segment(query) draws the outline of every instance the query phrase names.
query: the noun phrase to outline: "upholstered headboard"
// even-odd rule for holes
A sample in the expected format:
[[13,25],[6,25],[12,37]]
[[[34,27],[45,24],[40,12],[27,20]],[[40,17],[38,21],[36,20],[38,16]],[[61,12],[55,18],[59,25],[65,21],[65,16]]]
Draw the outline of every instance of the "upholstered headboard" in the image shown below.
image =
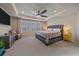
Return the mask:
[[63,40],[63,29],[64,25],[52,25],[47,27],[48,28],[53,28],[51,29],[57,28],[61,29],[61,35]]
[[48,26],[48,28],[58,28],[63,29],[63,26],[65,25],[50,25],[52,26]]

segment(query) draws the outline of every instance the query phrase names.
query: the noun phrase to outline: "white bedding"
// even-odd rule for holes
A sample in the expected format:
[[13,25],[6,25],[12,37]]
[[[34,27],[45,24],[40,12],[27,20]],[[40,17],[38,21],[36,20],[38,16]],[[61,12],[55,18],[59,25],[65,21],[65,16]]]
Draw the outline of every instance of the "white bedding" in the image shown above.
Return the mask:
[[59,31],[40,31],[35,34],[42,36],[41,37],[45,38],[46,43],[49,43],[49,39],[51,39],[55,37],[61,36],[61,32]]
[[56,31],[58,32],[54,31],[40,31],[35,34],[37,34],[45,38],[46,39],[50,39],[61,35],[61,32]]

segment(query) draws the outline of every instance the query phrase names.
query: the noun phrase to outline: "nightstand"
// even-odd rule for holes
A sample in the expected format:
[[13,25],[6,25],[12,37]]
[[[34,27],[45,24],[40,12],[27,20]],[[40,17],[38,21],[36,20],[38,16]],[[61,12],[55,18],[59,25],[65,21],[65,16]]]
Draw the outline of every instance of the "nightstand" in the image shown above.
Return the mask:
[[69,41],[70,42],[71,41],[71,37],[72,37],[71,33],[67,34],[65,34],[64,33],[63,38],[65,41]]

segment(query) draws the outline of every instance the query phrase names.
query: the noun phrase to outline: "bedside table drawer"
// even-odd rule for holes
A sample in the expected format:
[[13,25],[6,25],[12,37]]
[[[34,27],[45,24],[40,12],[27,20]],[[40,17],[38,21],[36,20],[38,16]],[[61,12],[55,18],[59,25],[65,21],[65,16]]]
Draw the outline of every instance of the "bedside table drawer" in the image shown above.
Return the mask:
[[63,39],[67,41],[71,41],[71,35],[65,35],[64,34]]

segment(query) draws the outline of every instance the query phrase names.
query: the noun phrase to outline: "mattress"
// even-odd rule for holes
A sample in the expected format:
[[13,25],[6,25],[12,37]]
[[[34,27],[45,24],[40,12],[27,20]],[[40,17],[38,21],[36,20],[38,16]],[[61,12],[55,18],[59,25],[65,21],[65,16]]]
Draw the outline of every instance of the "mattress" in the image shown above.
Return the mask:
[[52,31],[38,31],[36,34],[41,36],[42,37],[46,39],[50,39],[56,37],[61,36],[61,32],[58,32],[54,31],[56,32]]

